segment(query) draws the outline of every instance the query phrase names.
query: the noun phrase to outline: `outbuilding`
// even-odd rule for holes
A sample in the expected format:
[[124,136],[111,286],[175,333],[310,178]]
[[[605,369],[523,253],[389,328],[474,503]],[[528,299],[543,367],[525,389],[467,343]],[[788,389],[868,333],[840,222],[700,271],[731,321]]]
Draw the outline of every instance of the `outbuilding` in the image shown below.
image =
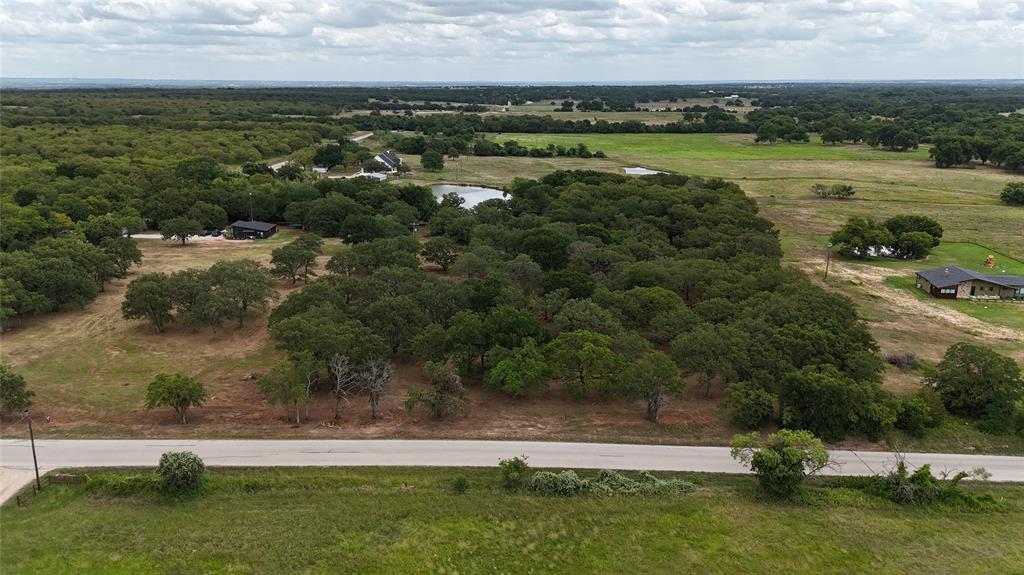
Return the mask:
[[232,237],[235,239],[261,239],[270,237],[277,232],[277,224],[257,221],[244,221],[240,220],[235,222],[231,225],[232,231]]

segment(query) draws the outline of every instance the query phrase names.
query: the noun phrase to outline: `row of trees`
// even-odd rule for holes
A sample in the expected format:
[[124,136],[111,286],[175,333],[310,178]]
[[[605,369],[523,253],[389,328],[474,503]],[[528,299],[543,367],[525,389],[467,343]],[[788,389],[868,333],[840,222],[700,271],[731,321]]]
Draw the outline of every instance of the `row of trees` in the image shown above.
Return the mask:
[[269,270],[254,260],[218,261],[208,269],[189,269],[169,274],[161,273],[142,274],[128,284],[122,304],[122,314],[125,319],[145,319],[159,332],[176,320],[194,331],[207,326],[216,331],[227,319],[235,319],[240,327],[251,312],[263,309],[276,297],[274,282]]
[[847,223],[833,233],[830,239],[831,243],[838,248],[840,254],[847,257],[864,258],[875,256],[883,256],[907,259],[921,259],[940,243],[943,232],[942,226],[934,220],[925,216],[905,214],[891,217],[883,222],[859,216],[853,216],[848,219]]
[[1017,138],[1008,137],[1001,139],[989,136],[974,136],[946,133],[934,136],[929,154],[937,167],[944,168],[967,164],[976,159],[984,163],[989,163],[1013,171],[1024,170],[1024,142]]

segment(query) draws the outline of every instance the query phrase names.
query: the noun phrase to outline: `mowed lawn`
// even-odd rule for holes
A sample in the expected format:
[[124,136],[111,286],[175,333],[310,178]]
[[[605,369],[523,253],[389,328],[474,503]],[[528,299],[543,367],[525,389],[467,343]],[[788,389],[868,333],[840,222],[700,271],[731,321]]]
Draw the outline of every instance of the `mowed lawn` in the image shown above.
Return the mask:
[[[89,494],[84,486],[51,486],[22,509],[8,504],[1,509],[0,572],[26,574],[361,573],[550,573],[554,574],[683,573],[732,574],[865,574],[888,573],[975,574],[1024,573],[1024,486],[988,485],[971,487],[991,494],[1000,501],[1000,511],[973,513],[903,507],[848,489],[811,489],[806,503],[788,504],[759,500],[752,477],[706,476],[695,493],[656,497],[597,497],[555,498],[506,493],[499,487],[497,469],[282,468],[257,470],[212,470],[204,494],[195,499],[175,502],[145,496],[117,498]],[[456,475],[465,475],[470,487],[466,494],[455,495],[449,486]]]

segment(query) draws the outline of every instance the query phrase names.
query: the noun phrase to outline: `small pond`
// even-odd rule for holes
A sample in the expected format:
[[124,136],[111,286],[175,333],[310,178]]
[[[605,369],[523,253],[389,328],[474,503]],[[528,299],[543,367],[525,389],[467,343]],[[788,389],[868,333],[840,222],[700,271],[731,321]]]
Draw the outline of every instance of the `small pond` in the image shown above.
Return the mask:
[[454,192],[465,199],[464,208],[470,209],[481,202],[492,199],[504,199],[504,192],[497,189],[473,186],[469,186],[448,184],[435,184],[431,186],[435,198],[439,200],[445,194]]
[[643,167],[626,167],[622,169],[628,175],[650,175],[663,174],[666,172],[651,169]]

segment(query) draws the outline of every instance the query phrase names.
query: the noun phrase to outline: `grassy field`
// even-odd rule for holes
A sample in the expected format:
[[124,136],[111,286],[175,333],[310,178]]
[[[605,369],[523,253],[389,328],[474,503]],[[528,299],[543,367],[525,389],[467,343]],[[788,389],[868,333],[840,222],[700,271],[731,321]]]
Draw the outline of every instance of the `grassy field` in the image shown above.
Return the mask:
[[[855,490],[810,488],[803,504],[783,504],[759,500],[751,477],[705,476],[697,492],[675,496],[550,498],[502,492],[495,469],[302,468],[298,469],[211,470],[204,494],[197,499],[174,502],[148,496],[115,498],[90,493],[87,486],[51,486],[24,508],[7,505],[0,509],[3,537],[0,547],[0,572],[21,574],[294,573],[573,573],[843,574],[910,573],[949,574],[1024,573],[1024,487],[1012,485],[981,485],[971,488],[991,494],[1000,501],[1000,511],[973,513],[900,507]],[[456,475],[464,475],[471,485],[467,494],[454,495],[449,485]]]
[[524,146],[543,147],[549,144],[572,146],[579,142],[585,143],[593,150],[602,150],[610,156],[641,160],[685,158],[696,160],[718,160],[722,159],[745,160],[892,160],[927,159],[927,151],[923,149],[905,153],[889,153],[858,145],[822,145],[816,136],[808,143],[783,143],[771,144],[755,143],[750,134],[539,134],[506,133],[494,136],[497,141],[515,140]]

